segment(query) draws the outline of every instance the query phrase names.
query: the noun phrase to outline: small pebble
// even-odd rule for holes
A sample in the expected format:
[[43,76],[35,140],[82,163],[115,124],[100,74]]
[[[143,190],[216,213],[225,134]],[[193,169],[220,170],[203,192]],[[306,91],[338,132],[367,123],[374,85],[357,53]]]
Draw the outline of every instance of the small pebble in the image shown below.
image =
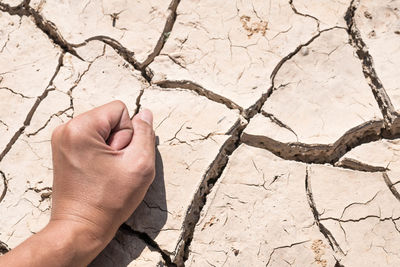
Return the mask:
[[308,47],[302,47],[300,51],[300,52],[303,56],[307,56],[309,54],[309,50]]

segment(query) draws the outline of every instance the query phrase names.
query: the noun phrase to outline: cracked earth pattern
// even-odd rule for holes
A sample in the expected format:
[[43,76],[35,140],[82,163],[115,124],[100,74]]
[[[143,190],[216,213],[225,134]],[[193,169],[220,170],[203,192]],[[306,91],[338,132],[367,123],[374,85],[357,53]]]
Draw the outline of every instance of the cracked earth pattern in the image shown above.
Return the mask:
[[400,266],[400,114],[400,89],[398,79],[400,75],[400,0],[326,0],[229,1],[215,0],[129,1],[123,0],[93,1],[0,0],[0,256],[46,225],[50,215],[52,171],[50,140],[52,130],[58,125],[94,107],[116,99],[124,100],[133,115],[143,106],[154,111],[157,140],[157,175],[143,202],[103,252],[92,262],[93,266]]

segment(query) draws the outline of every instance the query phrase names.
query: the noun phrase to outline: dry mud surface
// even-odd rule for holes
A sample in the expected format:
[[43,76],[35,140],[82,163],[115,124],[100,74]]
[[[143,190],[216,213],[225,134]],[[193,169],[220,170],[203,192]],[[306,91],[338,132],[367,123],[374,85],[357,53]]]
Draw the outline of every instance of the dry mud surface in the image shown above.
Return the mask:
[[94,107],[116,99],[125,101],[132,115],[144,106],[154,111],[157,140],[157,175],[143,202],[104,251],[92,262],[94,266],[400,266],[400,127],[398,110],[400,106],[400,0],[344,0],[292,0],[262,1],[182,0],[92,1],[2,0],[0,7],[0,254],[6,253],[46,224],[50,214],[52,173],[50,135],[56,126]]

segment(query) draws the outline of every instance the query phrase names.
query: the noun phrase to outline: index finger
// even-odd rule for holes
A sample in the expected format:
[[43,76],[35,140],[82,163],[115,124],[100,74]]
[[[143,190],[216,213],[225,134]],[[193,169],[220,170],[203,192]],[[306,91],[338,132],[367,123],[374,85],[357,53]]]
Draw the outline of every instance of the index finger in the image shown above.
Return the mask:
[[[84,125],[83,127],[88,134],[96,134],[100,135],[102,139],[106,142],[112,133],[125,130],[131,131],[133,134],[133,127],[130,119],[128,110],[125,104],[121,100],[116,100],[79,115],[73,120],[81,121]],[[132,133],[127,143],[127,144],[131,141]]]

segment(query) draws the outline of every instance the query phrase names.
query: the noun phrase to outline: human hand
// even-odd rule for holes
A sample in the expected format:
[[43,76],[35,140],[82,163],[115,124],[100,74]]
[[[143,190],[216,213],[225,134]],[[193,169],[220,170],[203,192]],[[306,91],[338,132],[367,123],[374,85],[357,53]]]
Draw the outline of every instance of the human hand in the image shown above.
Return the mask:
[[68,227],[72,224],[82,226],[92,238],[106,244],[110,241],[121,224],[127,220],[142,200],[155,175],[155,136],[152,126],[152,113],[148,110],[143,110],[130,121],[126,105],[119,101],[115,101],[85,113],[58,127],[54,130],[52,138],[52,146],[54,174],[51,218],[50,223],[62,223]]
[[142,200],[155,175],[155,136],[152,126],[152,113],[148,110],[143,110],[131,120],[126,107],[121,101],[115,101],[85,113],[58,127],[54,130],[52,138],[52,147],[54,174],[51,218],[49,223],[46,227],[0,258],[0,266],[11,266],[15,267],[30,266],[34,267],[45,266],[87,266],[112,238],[121,224],[130,216]]

